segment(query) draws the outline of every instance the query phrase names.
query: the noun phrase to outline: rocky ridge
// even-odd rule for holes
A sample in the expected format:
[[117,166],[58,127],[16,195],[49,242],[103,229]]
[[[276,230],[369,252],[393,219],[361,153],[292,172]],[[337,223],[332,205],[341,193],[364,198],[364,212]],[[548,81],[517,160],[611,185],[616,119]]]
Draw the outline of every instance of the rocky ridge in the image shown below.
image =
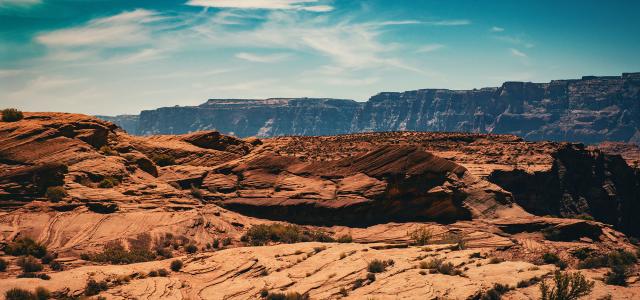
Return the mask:
[[548,83],[506,82],[500,87],[465,90],[427,89],[402,92],[383,92],[372,97],[366,102],[335,99],[267,99],[263,100],[221,99],[212,99],[201,105],[192,107],[168,107],[141,112],[137,120],[134,116],[110,117],[105,118],[120,124],[130,133],[139,135],[162,134],[179,134],[201,130],[215,130],[241,137],[253,136],[266,137],[289,135],[330,135],[363,132],[402,131],[440,131],[512,134],[534,141],[550,140],[579,142],[593,144],[609,141],[640,143],[640,73],[625,73],[620,76],[585,76],[580,79],[554,80]]

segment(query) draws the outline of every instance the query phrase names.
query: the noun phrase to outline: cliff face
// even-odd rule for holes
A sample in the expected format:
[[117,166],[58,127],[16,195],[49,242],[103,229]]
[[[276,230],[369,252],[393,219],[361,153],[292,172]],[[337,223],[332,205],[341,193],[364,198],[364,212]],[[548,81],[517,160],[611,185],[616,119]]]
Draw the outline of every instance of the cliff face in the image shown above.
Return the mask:
[[[399,93],[384,92],[371,97],[369,101],[361,103],[350,100],[320,99],[211,100],[197,107],[170,107],[142,112],[135,130],[127,130],[134,134],[178,134],[200,130],[214,129],[241,137],[251,136],[322,135],[375,131],[444,131],[513,134],[531,140],[573,141],[587,143],[614,141],[640,143],[640,73],[626,73],[621,76],[609,76],[603,77],[587,76],[577,80],[557,80],[549,83],[507,82],[500,87],[469,90],[426,89]],[[128,129],[136,122],[128,115],[126,119],[115,118],[108,119]]]

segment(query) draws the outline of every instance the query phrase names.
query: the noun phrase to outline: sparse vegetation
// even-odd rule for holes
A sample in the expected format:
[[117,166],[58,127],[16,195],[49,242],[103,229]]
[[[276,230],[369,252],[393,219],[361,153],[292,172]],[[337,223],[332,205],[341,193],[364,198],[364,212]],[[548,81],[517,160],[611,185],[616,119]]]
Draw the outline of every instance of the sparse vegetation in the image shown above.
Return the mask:
[[629,276],[629,268],[625,265],[620,264],[618,265],[614,265],[611,269],[611,271],[607,272],[604,277],[604,282],[610,285],[627,286],[627,279]]
[[429,269],[431,273],[439,273],[447,275],[461,275],[462,271],[454,266],[453,264],[449,262],[445,263],[443,259],[433,258],[428,261],[421,261],[419,265],[419,269]]
[[637,257],[633,253],[623,250],[618,250],[606,254],[588,257],[579,263],[578,268],[583,269],[587,269],[607,267],[613,267],[621,265],[626,266],[634,264],[637,262]]
[[580,272],[570,273],[556,271],[553,279],[554,283],[553,287],[549,286],[546,281],[543,281],[540,286],[541,296],[540,300],[575,300],[590,294],[595,282],[587,280]]
[[65,191],[64,187],[60,186],[54,186],[52,187],[48,187],[46,191],[45,195],[50,202],[56,203],[60,201],[66,197],[67,195],[66,191]]
[[116,151],[115,151],[110,147],[106,145],[100,147],[99,152],[106,156],[114,156],[118,154]]
[[295,292],[290,292],[286,294],[282,293],[269,293],[266,297],[267,300],[309,300],[310,298],[308,294],[302,294]]
[[501,299],[502,295],[506,293],[513,288],[510,286],[498,283],[495,283],[493,287],[492,288],[488,290],[475,295],[472,299],[485,300],[497,300]]
[[62,271],[63,269],[63,265],[59,262],[55,260],[49,264],[50,268],[54,271]]
[[180,260],[173,260],[170,265],[171,270],[175,272],[177,272],[181,270],[183,266],[183,262]]
[[168,276],[169,272],[166,269],[162,268],[157,270],[158,276],[163,277],[164,277]]
[[85,291],[86,292],[84,292],[86,296],[91,296],[96,295],[103,291],[106,291],[108,288],[107,282],[103,281],[99,281],[99,282],[93,279],[89,279],[86,284]]
[[489,261],[488,264],[498,264],[504,262],[505,260],[501,258],[496,257],[492,257]]
[[112,188],[118,185],[119,183],[119,182],[116,178],[110,177],[106,177],[101,181],[99,182],[98,187],[101,188]]
[[368,263],[367,270],[371,273],[381,273],[385,271],[387,266],[386,262],[385,262],[381,260],[375,259]]
[[370,281],[370,282],[374,282],[376,280],[376,276],[375,273],[368,273],[366,277],[366,279]]
[[37,259],[32,256],[22,256],[17,260],[16,264],[21,267],[24,273],[29,273],[38,272],[43,270],[43,266]]
[[328,242],[334,241],[331,237],[325,233],[320,231],[313,231],[307,230],[295,225],[271,224],[259,224],[251,227],[243,236],[241,240],[255,246],[265,245],[270,242],[279,243],[292,243],[313,241]]
[[33,239],[26,237],[19,239],[5,247],[4,252],[9,255],[18,256],[30,255],[38,258],[42,258],[48,252],[45,246],[41,244],[36,242]]
[[194,244],[190,244],[186,246],[185,247],[185,251],[190,254],[196,253],[198,251],[198,247]]
[[107,262],[113,264],[126,264],[150,261],[155,259],[156,255],[149,250],[151,241],[149,234],[140,234],[134,239],[129,239],[129,247],[128,251],[120,241],[112,241],[105,244],[102,252],[90,255],[86,254],[80,257],[83,259],[99,262]]
[[535,284],[541,280],[539,277],[534,277],[528,280],[522,280],[517,283],[517,288],[524,288]]
[[161,167],[172,165],[175,165],[175,159],[171,156],[167,154],[154,154],[149,158],[157,165]]
[[24,118],[23,114],[20,110],[13,108],[2,109],[2,116],[1,118],[3,122],[15,122],[20,120]]
[[567,263],[560,259],[560,257],[554,253],[543,253],[542,258],[543,262],[547,264],[553,264],[555,265],[562,270],[563,270],[567,267]]
[[4,259],[0,258],[0,272],[2,272],[6,271],[8,264]]
[[51,298],[51,293],[46,289],[41,287],[37,287],[34,292],[25,289],[17,288],[13,288],[5,292],[5,300],[44,300]]
[[428,244],[431,240],[433,236],[432,230],[429,228],[425,226],[418,228],[408,233],[409,238],[412,240],[415,245],[423,246],[424,245]]
[[41,258],[41,262],[44,264],[48,264],[52,262],[56,257],[57,259],[57,254],[47,253]]
[[351,235],[342,235],[338,237],[337,242],[342,243],[352,243],[353,241],[353,239]]

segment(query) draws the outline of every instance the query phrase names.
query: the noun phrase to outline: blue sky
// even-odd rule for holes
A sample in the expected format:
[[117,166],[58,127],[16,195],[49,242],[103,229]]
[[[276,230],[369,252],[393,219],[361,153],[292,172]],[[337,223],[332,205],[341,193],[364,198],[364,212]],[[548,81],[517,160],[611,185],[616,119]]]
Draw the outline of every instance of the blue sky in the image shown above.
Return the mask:
[[328,97],[365,101],[378,92],[433,88],[465,89],[499,85],[508,80],[543,82],[563,78],[577,78],[583,75],[618,75],[623,72],[640,71],[640,27],[637,22],[640,1],[445,1],[237,0],[119,0],[0,0],[0,106],[18,107],[30,111],[62,111],[95,114],[137,113],[141,110],[174,105],[197,105],[209,98]]

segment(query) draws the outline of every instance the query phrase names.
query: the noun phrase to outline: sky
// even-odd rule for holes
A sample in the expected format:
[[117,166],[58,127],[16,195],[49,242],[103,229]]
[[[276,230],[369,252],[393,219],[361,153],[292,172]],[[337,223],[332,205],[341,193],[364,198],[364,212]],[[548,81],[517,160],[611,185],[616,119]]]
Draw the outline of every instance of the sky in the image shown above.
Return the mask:
[[198,105],[210,98],[325,97],[363,101],[380,92],[412,90],[426,88],[469,89],[500,85],[505,81],[547,82],[553,79],[579,78],[584,75],[615,75],[640,71],[640,27],[637,22],[640,1],[544,1],[479,1],[376,0],[364,1],[328,0],[0,0],[0,107],[14,107],[28,111],[60,111],[102,115],[136,114],[143,110],[176,105]]

